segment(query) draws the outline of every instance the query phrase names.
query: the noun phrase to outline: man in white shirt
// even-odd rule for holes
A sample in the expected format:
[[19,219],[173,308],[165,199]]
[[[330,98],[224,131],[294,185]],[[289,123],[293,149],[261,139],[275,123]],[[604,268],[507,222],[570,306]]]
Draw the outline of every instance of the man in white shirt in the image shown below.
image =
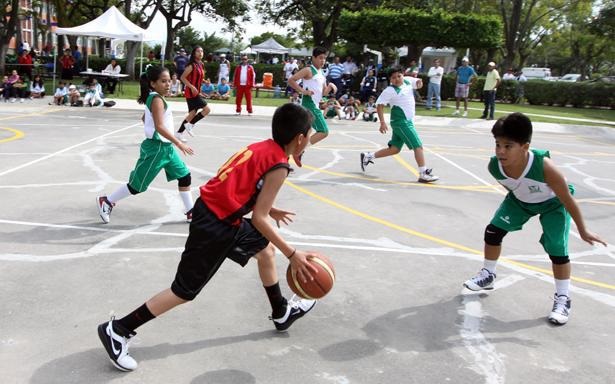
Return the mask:
[[117,63],[115,59],[112,59],[111,62],[102,72],[103,73],[110,75],[110,76],[105,77],[103,87],[108,93],[113,94],[116,86],[118,82],[118,76],[121,72],[121,66]]
[[[285,76],[285,81],[288,82],[288,79],[293,75],[293,71],[298,70],[297,60],[295,59],[289,59],[285,64],[283,68]],[[285,96],[288,96],[289,92],[293,92],[291,87],[287,85],[285,91]]]
[[356,73],[358,68],[356,64],[354,63],[352,58],[351,56],[347,56],[346,61],[342,64],[344,69],[343,72],[343,78],[345,85],[345,90],[347,90],[351,89],[355,73]]
[[433,62],[434,66],[430,67],[428,74],[429,80],[427,98],[426,107],[429,111],[432,107],[432,98],[435,97],[436,99],[436,110],[439,111],[441,107],[441,98],[440,94],[442,77],[444,72],[443,67],[440,66],[440,60],[436,58]]

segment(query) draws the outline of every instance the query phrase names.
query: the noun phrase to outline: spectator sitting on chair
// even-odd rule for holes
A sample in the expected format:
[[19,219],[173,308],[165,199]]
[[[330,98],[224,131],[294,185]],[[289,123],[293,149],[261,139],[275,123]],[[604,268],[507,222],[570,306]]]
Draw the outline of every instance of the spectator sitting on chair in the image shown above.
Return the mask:
[[71,106],[78,106],[83,104],[79,103],[81,96],[79,91],[76,86],[77,85],[71,84],[68,88],[68,92],[67,97],[68,95],[68,100]]
[[213,98],[214,94],[214,87],[209,78],[208,78],[204,80],[204,82],[201,87],[201,96],[207,99]]
[[42,98],[45,96],[45,92],[44,83],[40,75],[35,75],[33,81],[31,82],[30,89],[30,98]]
[[222,77],[221,82],[218,86],[217,90],[214,95],[214,98],[218,100],[228,100],[230,96],[230,87],[227,82],[227,78],[223,78]]
[[103,83],[104,88],[108,93],[113,94],[115,90],[116,86],[118,82],[118,76],[121,72],[121,67],[114,58],[110,63],[102,72],[106,74],[112,75],[105,78],[104,85]]
[[167,96],[172,97],[179,97],[183,96],[181,82],[178,78],[178,74],[173,74],[171,79],[169,93]]
[[[58,105],[63,105],[68,101],[67,90],[63,81],[58,82],[58,86],[55,91],[53,104]],[[52,102],[48,104],[52,105]]]

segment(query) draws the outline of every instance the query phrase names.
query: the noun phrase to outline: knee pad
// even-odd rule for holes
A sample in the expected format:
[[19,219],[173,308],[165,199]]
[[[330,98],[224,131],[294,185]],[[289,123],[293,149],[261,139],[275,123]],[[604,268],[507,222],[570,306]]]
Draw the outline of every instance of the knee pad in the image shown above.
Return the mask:
[[501,246],[502,240],[507,233],[508,232],[492,224],[490,224],[485,228],[484,239],[485,243],[489,245],[496,246]]
[[549,255],[549,257],[553,264],[559,265],[563,265],[569,263],[570,261],[570,260],[568,256],[555,256]]
[[190,173],[178,179],[178,186],[181,187],[189,187],[191,184],[191,175]]
[[140,193],[140,192],[136,190],[132,187],[131,188],[130,184],[127,184],[127,187],[129,191],[132,195],[136,195],[136,194]]

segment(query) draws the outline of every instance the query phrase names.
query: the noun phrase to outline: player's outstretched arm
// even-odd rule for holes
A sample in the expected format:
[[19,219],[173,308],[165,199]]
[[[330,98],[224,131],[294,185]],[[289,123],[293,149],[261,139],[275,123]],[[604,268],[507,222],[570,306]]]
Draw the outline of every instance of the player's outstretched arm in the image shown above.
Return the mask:
[[544,158],[544,173],[545,181],[554,192],[571,216],[577,227],[579,234],[584,241],[592,245],[595,243],[599,243],[605,246],[608,245],[599,236],[587,230],[582,215],[581,211],[577,203],[571,194],[564,176],[556,167],[550,158]]
[[253,210],[252,219],[252,223],[256,229],[287,257],[290,257],[291,268],[297,271],[297,274],[302,281],[313,280],[312,274],[317,273],[317,269],[309,263],[307,259],[312,253],[301,251],[289,245],[270,223],[269,216],[277,195],[287,176],[288,172],[285,168],[280,168],[270,172],[265,176],[263,185],[261,191],[258,196]]
[[388,128],[384,118],[384,105],[382,104],[378,104],[376,108],[380,123],[380,126],[379,131],[383,134],[387,132]]

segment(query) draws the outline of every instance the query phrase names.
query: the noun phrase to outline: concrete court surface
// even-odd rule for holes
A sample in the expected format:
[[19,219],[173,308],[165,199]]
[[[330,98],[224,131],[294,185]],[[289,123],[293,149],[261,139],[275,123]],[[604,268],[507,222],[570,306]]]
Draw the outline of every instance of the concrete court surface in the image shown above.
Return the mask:
[[[504,195],[485,169],[494,147],[489,122],[456,118],[417,118],[416,123],[425,145],[428,164],[442,180],[433,186],[416,183],[416,164],[407,148],[396,158],[379,159],[362,174],[359,165],[359,152],[384,146],[390,135],[380,135],[375,123],[330,121],[331,136],[306,152],[303,167],[290,175],[276,205],[296,212],[295,222],[281,230],[286,239],[299,248],[318,250],[328,255],[336,265],[337,281],[333,291],[285,334],[276,333],[268,317],[270,308],[253,262],[244,269],[227,261],[197,299],[139,328],[130,352],[140,364],[134,373],[121,373],[111,366],[97,336],[96,326],[114,314],[122,316],[171,283],[187,232],[175,183],[168,183],[161,174],[146,193],[121,201],[113,211],[110,224],[102,225],[95,206],[95,195],[109,193],[128,179],[142,141],[141,107],[124,100],[111,109],[52,107],[40,102],[0,105],[0,383],[457,383],[609,383],[615,376],[615,288],[613,247],[592,247],[580,241],[573,227],[570,244],[574,278],[571,322],[560,328],[546,322],[554,290],[549,261],[538,242],[541,230],[536,219],[506,238],[495,291],[478,294],[463,289],[461,283],[480,269],[483,230]],[[615,134],[609,129],[536,123],[533,146],[552,150],[552,157],[573,184],[588,227],[613,245],[615,204]],[[193,174],[194,194],[230,155],[245,145],[269,137],[271,108],[257,108],[254,116],[234,116],[232,106],[215,104],[211,115],[197,125],[190,143],[198,154],[185,159]],[[185,103],[172,103],[177,126],[185,113]],[[278,257],[279,276],[283,276],[287,262]],[[290,293],[282,279],[283,293]]]

